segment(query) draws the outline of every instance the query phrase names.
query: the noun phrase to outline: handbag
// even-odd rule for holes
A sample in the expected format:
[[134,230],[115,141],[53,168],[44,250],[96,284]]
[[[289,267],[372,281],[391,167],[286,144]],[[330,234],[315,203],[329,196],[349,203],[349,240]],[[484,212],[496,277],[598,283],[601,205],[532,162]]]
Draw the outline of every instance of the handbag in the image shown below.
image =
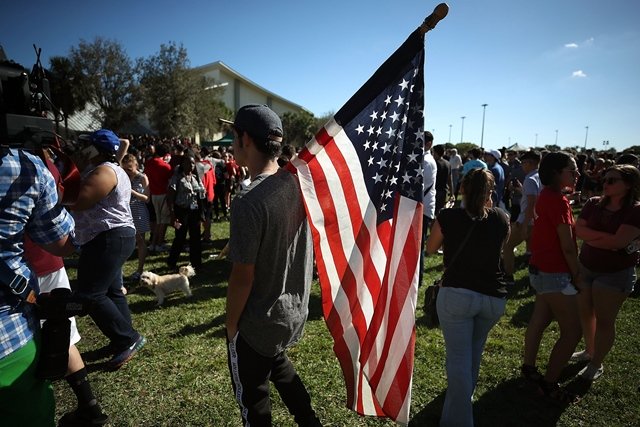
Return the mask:
[[[439,327],[440,324],[436,304],[439,290],[442,286],[442,278],[446,272],[446,268],[441,278],[434,281],[435,282],[426,289],[423,309],[425,326],[429,329],[433,329]],[[474,221],[463,241],[455,254],[452,258],[449,267],[452,266],[469,239],[477,221]]]

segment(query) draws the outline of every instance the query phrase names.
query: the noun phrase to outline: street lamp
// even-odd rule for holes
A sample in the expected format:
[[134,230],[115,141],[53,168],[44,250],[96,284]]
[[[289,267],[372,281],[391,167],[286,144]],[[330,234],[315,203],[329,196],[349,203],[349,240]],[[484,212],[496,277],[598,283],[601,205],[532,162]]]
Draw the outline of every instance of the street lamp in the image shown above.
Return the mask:
[[449,137],[448,142],[451,143],[451,136],[452,126],[450,123],[449,128]]
[[461,119],[462,119],[461,136],[461,141],[460,141],[462,144],[463,140],[464,125],[464,121],[466,117],[467,116],[462,116]]
[[555,144],[557,147],[558,139],[558,131],[556,128],[555,132],[556,136],[555,137]]
[[587,146],[587,142],[589,126],[587,126],[585,127],[586,131],[585,138],[584,148],[586,151]]
[[535,135],[534,149],[535,148],[537,148],[538,134],[537,132]]
[[486,103],[481,105],[483,108],[483,117],[482,122],[481,141],[481,148],[483,148],[483,137],[484,133],[485,115],[487,105]]

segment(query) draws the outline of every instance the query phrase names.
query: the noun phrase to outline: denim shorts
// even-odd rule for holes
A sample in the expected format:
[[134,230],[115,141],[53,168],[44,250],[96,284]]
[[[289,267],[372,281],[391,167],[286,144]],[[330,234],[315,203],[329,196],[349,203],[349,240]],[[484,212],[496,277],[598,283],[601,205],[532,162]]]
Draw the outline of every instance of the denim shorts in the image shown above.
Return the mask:
[[571,282],[571,275],[568,273],[549,273],[538,271],[534,273],[530,271],[529,277],[531,286],[534,288],[537,294],[555,293],[560,292],[565,295],[574,295],[578,292]]
[[610,273],[599,273],[588,269],[581,264],[580,263],[579,268],[582,283],[580,284],[586,288],[597,288],[618,291],[622,293],[630,293],[633,291],[636,279],[635,267],[629,267],[625,269]]

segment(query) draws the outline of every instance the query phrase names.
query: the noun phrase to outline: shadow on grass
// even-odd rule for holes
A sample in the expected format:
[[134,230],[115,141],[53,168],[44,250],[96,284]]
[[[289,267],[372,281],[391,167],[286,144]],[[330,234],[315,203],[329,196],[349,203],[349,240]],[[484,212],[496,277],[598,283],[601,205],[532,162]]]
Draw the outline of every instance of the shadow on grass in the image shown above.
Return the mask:
[[225,315],[224,314],[217,316],[210,321],[202,324],[196,325],[186,325],[176,333],[172,334],[172,338],[179,338],[187,335],[191,335],[195,334],[199,335],[209,332],[208,336],[211,335],[212,330],[224,325]]
[[444,390],[410,419],[409,426],[412,427],[438,427],[445,397],[446,390]]
[[210,285],[197,285],[191,284],[192,297],[186,297],[180,290],[167,295],[161,308],[157,308],[157,301],[153,292],[149,289],[140,286],[132,289],[131,293],[142,294],[148,294],[154,298],[133,302],[129,302],[129,309],[132,314],[138,314],[158,309],[162,309],[177,306],[184,304],[189,304],[196,303],[207,300],[226,298],[226,286]]
[[533,312],[534,306],[534,301],[530,301],[523,304],[521,304],[511,318],[510,323],[515,327],[520,328],[526,328]]
[[539,395],[536,386],[526,382],[520,378],[514,378],[505,381],[495,388],[484,393],[474,404],[474,417],[476,421],[475,426],[529,426],[533,427],[548,426],[555,426],[568,405],[559,403]]

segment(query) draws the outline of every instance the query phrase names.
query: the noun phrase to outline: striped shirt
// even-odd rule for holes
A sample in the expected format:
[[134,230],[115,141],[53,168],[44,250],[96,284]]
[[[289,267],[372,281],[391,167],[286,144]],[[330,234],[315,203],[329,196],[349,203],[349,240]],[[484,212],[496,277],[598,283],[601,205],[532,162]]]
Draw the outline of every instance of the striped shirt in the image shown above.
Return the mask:
[[[27,233],[34,242],[41,244],[53,243],[71,233],[74,227],[74,222],[71,216],[59,205],[56,185],[51,174],[39,158],[24,151],[3,147],[0,159],[0,262],[4,262],[11,270],[30,279],[35,280],[23,258],[23,248],[24,234]],[[19,349],[32,339],[33,333],[39,325],[30,304],[18,304],[19,301],[6,286],[0,284],[0,359]]]

